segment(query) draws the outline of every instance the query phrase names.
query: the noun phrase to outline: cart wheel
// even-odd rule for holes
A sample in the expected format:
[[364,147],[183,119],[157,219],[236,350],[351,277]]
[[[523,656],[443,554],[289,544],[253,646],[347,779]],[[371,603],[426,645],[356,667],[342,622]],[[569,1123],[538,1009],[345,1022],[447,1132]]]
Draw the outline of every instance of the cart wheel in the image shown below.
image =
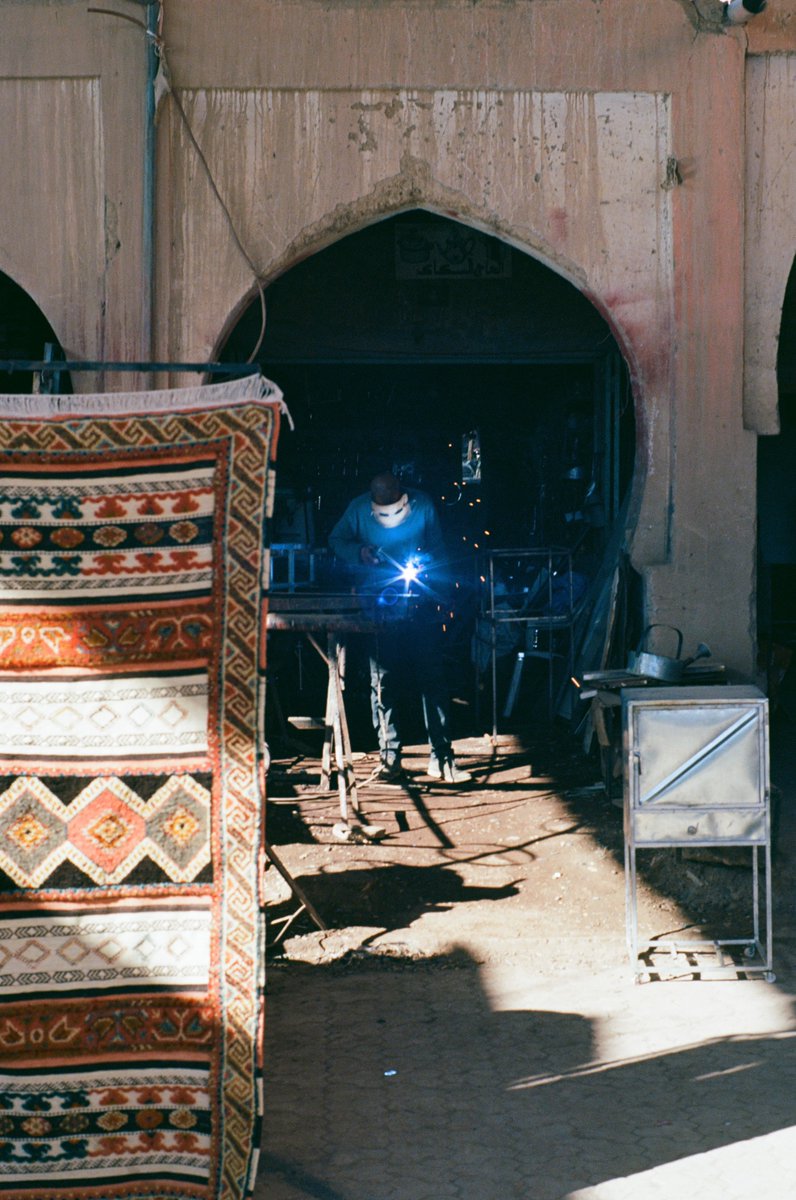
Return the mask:
[[776,974],[771,971],[766,972],[764,977],[766,982],[771,983],[776,982]]
[[750,959],[754,957],[756,952],[756,947],[753,945],[749,945],[744,948],[743,953],[745,957]]
[[650,975],[646,972],[636,973],[634,980],[635,985],[647,984],[650,980]]

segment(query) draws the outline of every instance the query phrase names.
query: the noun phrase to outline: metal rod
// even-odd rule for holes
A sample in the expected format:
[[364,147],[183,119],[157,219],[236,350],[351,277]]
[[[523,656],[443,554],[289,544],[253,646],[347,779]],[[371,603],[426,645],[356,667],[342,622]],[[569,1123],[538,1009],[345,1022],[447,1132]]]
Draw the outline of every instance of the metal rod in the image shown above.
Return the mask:
[[614,356],[614,382],[612,390],[611,413],[611,423],[610,427],[612,443],[611,497],[608,519],[612,524],[618,514],[620,501],[620,443],[621,389],[623,382],[621,371],[621,360],[620,356]]
[[753,867],[753,932],[755,941],[759,946],[760,942],[759,909],[759,874],[758,845],[752,847]]
[[346,648],[344,640],[330,632],[328,640],[329,653],[335,664],[334,671],[337,701],[337,713],[338,721],[337,734],[340,744],[346,789],[352,810],[359,820],[363,819],[358,797],[356,777],[354,772],[352,754],[344,697],[345,683]]
[[514,353],[503,351],[499,353],[480,353],[442,354],[427,358],[411,353],[402,354],[392,353],[372,353],[348,351],[340,354],[322,353],[316,354],[279,356],[279,365],[343,365],[374,364],[396,365],[405,364],[427,364],[431,362],[436,365],[487,363],[523,365],[567,365],[573,363],[591,364],[597,360],[594,352],[544,354]]
[[491,630],[491,674],[492,696],[492,738],[493,744],[497,742],[497,650],[496,646],[497,630],[495,611],[495,591],[494,556],[490,554],[489,565],[489,594]]
[[52,373],[67,371],[93,372],[114,371],[137,373],[142,372],[193,372],[215,374],[252,374],[259,373],[259,365],[250,363],[188,362],[130,362],[91,360],[60,360],[0,359],[0,372],[35,372],[48,371]]
[[772,851],[770,834],[766,841],[764,853],[765,871],[766,906],[766,964],[769,969],[773,966],[773,902],[771,868],[771,859]]
[[[39,383],[38,390],[39,394],[53,394],[53,386],[55,382],[56,390],[60,385],[60,375],[55,375],[52,372],[42,373],[39,379]],[[47,342],[44,348],[46,361],[52,361],[56,349],[53,343]]]

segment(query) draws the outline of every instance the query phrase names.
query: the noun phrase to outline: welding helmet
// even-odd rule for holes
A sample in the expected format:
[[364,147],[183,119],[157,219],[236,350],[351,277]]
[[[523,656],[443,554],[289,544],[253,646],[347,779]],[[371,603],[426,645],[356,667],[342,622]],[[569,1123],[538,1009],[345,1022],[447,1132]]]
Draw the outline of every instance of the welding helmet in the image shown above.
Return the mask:
[[371,508],[374,518],[382,527],[390,529],[398,526],[403,523],[410,511],[410,504],[407,492],[403,493],[398,500],[389,504],[380,504],[371,499]]

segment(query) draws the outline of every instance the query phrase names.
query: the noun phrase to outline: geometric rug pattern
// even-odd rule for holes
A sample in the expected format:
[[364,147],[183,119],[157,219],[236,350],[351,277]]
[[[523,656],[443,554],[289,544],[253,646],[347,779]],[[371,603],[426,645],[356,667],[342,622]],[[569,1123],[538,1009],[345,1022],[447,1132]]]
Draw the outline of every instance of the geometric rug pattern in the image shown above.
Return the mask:
[[211,907],[199,899],[187,906],[144,905],[131,912],[119,906],[67,914],[0,915],[0,995],[5,999],[27,995],[28,999],[45,997],[55,989],[64,994],[107,994],[112,990],[167,990],[205,994],[209,983],[211,924]]
[[161,879],[177,883],[192,882],[210,863],[210,792],[189,774],[170,775],[146,802],[118,777],[94,777],[70,805],[64,805],[42,779],[26,775],[17,777],[0,796],[0,871],[20,888],[40,888],[64,862],[71,862],[99,887],[120,883],[146,858],[161,868]]
[[244,1200],[254,1184],[261,1112],[261,882],[264,812],[262,742],[264,642],[261,595],[268,574],[267,521],[272,505],[279,404],[255,376],[234,399],[210,387],[187,408],[145,393],[125,411],[80,409],[84,397],[59,398],[60,409],[39,417],[0,397],[0,1195],[13,1200]]

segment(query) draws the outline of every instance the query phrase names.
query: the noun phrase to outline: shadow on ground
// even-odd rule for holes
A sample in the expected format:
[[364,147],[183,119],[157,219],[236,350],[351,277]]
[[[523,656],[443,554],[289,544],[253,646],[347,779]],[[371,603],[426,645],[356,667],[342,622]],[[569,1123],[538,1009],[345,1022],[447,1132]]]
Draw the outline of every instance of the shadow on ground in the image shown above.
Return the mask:
[[[449,1200],[560,1200],[608,1180],[626,1181],[639,1173],[787,1129],[793,1122],[792,1098],[796,1084],[796,1033],[721,1038],[690,1046],[685,1023],[677,1050],[641,1058],[600,1062],[596,1028],[583,1014],[553,1011],[493,1011],[475,965],[462,953],[419,963],[393,958],[364,961],[360,955],[325,966],[291,964],[270,969],[266,1055],[267,1093],[264,1160],[255,1195],[263,1200]],[[676,1191],[646,1194],[697,1195],[670,1179]],[[722,1191],[718,1178],[712,1195],[739,1195]],[[735,985],[766,990],[765,983]]]
[[[406,927],[424,913],[446,911],[457,903],[479,901],[498,901],[517,894],[518,889],[514,884],[492,887],[467,886],[456,873],[443,866],[418,867],[394,865],[343,871],[322,872],[300,877],[301,887],[314,905],[321,909],[330,927],[339,929],[348,926],[378,926],[388,932]],[[296,901],[289,897],[283,903],[270,905],[268,911],[269,921],[276,929],[296,906]]]
[[[516,862],[523,853],[528,867],[542,843],[586,838],[608,853],[619,871],[625,869],[621,799],[607,797],[595,777],[595,764],[583,755],[582,748],[567,731],[553,730],[547,738],[519,751],[469,752],[466,761],[474,782],[461,791],[460,798],[415,773],[403,792],[394,789],[366,795],[365,808],[374,822],[394,831],[425,830],[426,840],[393,842],[392,836],[384,844],[406,860],[423,845],[437,849],[450,866],[473,864],[510,849]],[[424,913],[465,900],[503,900],[527,889],[521,862],[508,887],[477,890],[463,886],[453,870],[407,864],[348,872],[343,876],[316,864],[299,872],[300,883],[332,927],[377,925],[388,931],[399,930]],[[639,880],[653,895],[676,903],[683,917],[676,925],[715,938],[750,937],[753,917],[752,852],[747,846],[697,850],[667,847],[638,851]],[[793,898],[796,884],[796,727],[788,718],[772,722],[773,910],[775,934],[794,930]],[[312,816],[312,804],[288,800],[268,804],[269,841],[278,846],[331,842],[336,800],[332,795],[323,820]],[[500,821],[526,806],[532,823],[534,803],[553,791],[559,798],[559,819],[549,828],[543,820],[526,840],[501,840]],[[585,878],[575,856],[570,866],[562,857],[561,868],[571,883]],[[668,917],[649,931],[657,937],[671,929]],[[268,910],[276,920],[288,914],[289,903]],[[527,764],[533,763],[534,780],[528,777]],[[270,794],[280,795],[274,779]]]
[[[360,951],[328,963],[274,962],[268,974],[264,1157],[255,1200],[625,1200],[698,1195],[737,1200],[757,1192],[770,1200],[787,1200],[794,1192],[796,1052],[793,1012],[796,945],[784,931],[792,905],[796,856],[796,741],[793,723],[776,723],[772,740],[772,773],[778,801],[774,880],[776,985],[755,981],[612,987],[601,967],[546,984],[543,954],[517,969],[524,993],[495,1000],[495,979],[462,948],[448,957],[405,958],[397,945],[378,956]],[[444,911],[469,900],[508,900],[523,886],[516,874],[501,887],[470,886],[448,865],[370,865],[301,875],[301,881],[335,926],[405,928],[423,913]],[[622,815],[609,799],[595,794],[577,752],[564,753],[551,741],[548,757],[533,755],[536,774],[549,770],[571,822],[560,835],[587,834],[622,866]],[[722,907],[733,920],[749,888],[749,869],[684,861],[673,850],[666,862],[648,864],[648,881],[664,895],[673,893],[696,922]],[[433,811],[447,831],[464,819],[453,798],[445,810],[440,796]],[[485,803],[508,789],[482,769]],[[613,1055],[633,1043],[626,1057],[604,1058],[606,1021],[615,1030]],[[646,1021],[658,1052],[635,1057]],[[495,847],[474,845],[474,861]]]

